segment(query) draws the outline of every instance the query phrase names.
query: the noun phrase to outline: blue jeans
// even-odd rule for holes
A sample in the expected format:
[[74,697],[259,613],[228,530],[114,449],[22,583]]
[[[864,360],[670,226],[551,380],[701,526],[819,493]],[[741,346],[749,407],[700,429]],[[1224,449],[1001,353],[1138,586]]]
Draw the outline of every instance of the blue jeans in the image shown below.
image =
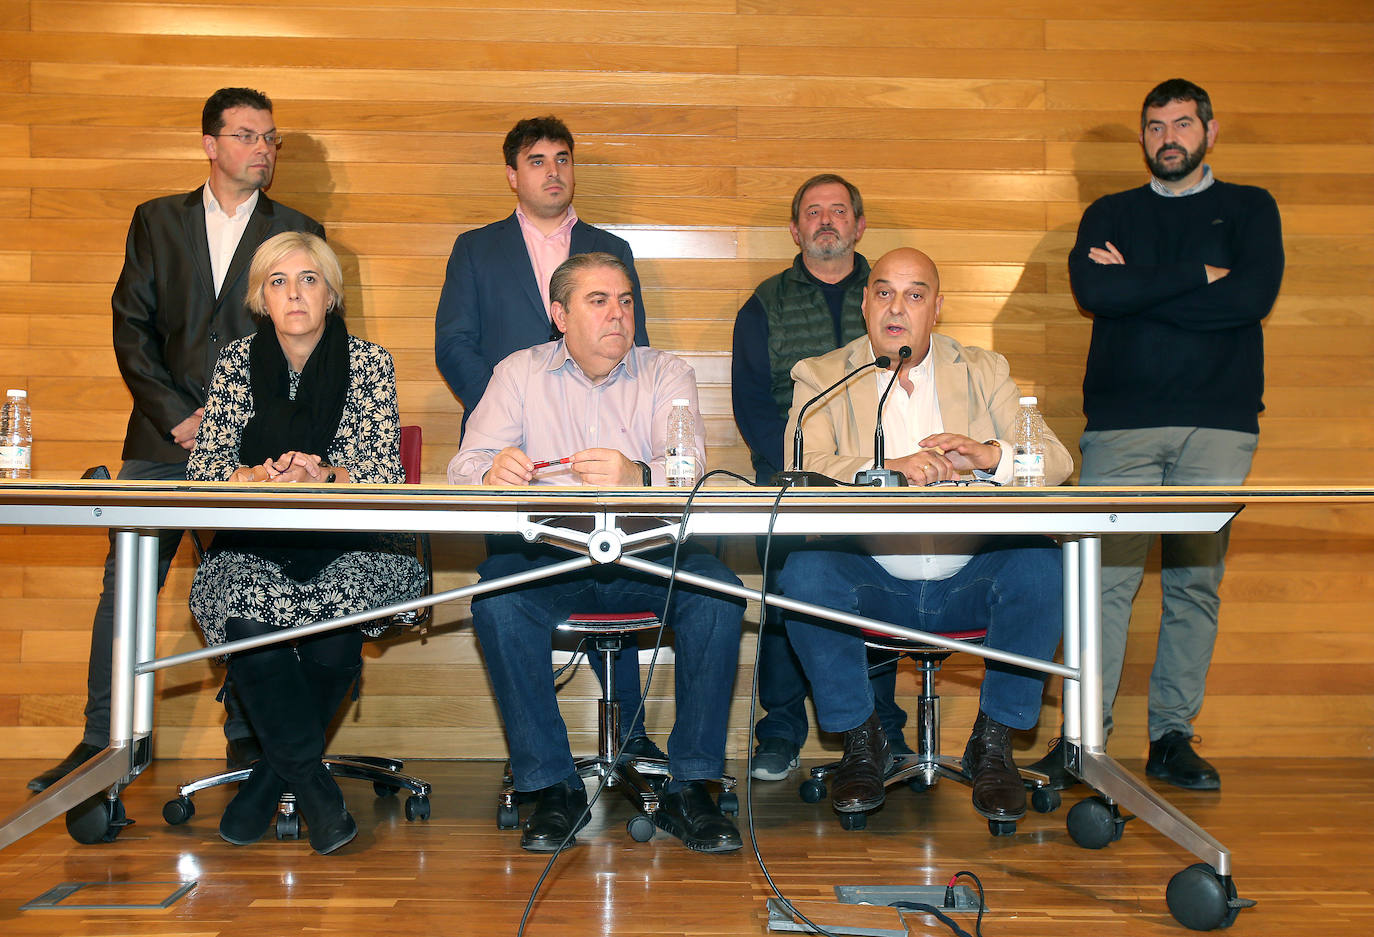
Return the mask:
[[[809,719],[804,704],[809,689],[802,667],[788,639],[782,615],[776,608],[770,608],[758,642],[758,703],[766,712],[754,727],[756,739],[781,738],[801,749],[809,732]],[[870,653],[869,670],[875,709],[884,732],[890,741],[905,745],[903,732],[908,716],[895,701],[897,662],[890,653],[875,650]],[[778,578],[787,556],[806,542],[804,537],[774,536],[768,559],[768,587],[771,594],[779,594]],[[763,563],[764,538],[757,538],[757,549],[761,567]]]
[[[668,581],[609,564],[474,597],[472,604],[473,621],[505,728],[515,786],[520,791],[535,791],[567,779],[574,771],[566,727],[558,710],[550,658],[551,633],[571,612],[662,612]],[[723,775],[729,709],[738,660],[743,601],[677,583],[667,624],[673,630],[676,717],[667,748],[672,777],[680,781],[715,779]],[[490,555],[478,568],[480,579],[486,581],[561,561],[571,554],[537,543]],[[682,546],[679,568],[738,586],[739,581],[718,559],[691,545]],[[666,565],[672,560],[670,548],[639,555]]]
[[[895,578],[862,549],[833,544],[792,553],[780,577],[784,595],[801,601],[935,633],[987,628],[985,646],[1050,661],[1062,636],[1062,559],[1057,545],[1043,537],[1003,537],[992,540],[955,575],[943,580],[906,580]],[[866,651],[862,636],[848,626],[789,614],[786,628],[813,688],[820,727],[827,732],[843,732],[861,725],[874,711]],[[980,709],[994,720],[1017,729],[1031,729],[1038,720],[1045,674],[988,660],[981,692]]]
[[[1230,529],[1229,523],[1215,534],[1162,534],[1162,609],[1155,658],[1149,685],[1148,728],[1151,741],[1171,732],[1193,735],[1192,719],[1200,712],[1218,628],[1219,596]],[[1248,474],[1258,438],[1254,433],[1194,427],[1161,427],[1083,433],[1081,485],[1135,485],[1144,486],[1239,485]],[[1104,536],[1101,549],[1102,684],[1105,728],[1112,729],[1112,710],[1121,679],[1133,602],[1141,582],[1152,538],[1151,534]]]

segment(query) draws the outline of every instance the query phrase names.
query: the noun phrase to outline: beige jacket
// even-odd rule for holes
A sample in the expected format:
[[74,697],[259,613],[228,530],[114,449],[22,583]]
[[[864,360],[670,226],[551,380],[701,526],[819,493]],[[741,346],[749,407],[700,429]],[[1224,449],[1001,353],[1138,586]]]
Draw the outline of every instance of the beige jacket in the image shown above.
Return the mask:
[[[1019,405],[1019,391],[1009,374],[1009,364],[1004,356],[978,347],[964,346],[947,336],[932,334],[936,391],[945,431],[965,435],[980,442],[993,438],[1010,442]],[[871,467],[878,394],[871,374],[858,375],[810,408],[804,423],[803,467],[849,483],[858,471]],[[875,360],[866,334],[833,352],[799,361],[793,368],[794,398],[783,442],[787,465],[790,469],[798,411],[806,402],[850,371]],[[1072,456],[1047,425],[1045,437],[1045,472],[1047,485],[1059,485],[1073,472]],[[889,458],[908,454],[888,450]]]

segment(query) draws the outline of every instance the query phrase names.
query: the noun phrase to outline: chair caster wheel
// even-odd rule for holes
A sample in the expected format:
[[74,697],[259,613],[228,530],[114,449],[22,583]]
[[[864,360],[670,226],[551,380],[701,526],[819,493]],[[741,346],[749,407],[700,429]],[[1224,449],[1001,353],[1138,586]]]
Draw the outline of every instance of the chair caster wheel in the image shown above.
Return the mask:
[[66,813],[65,822],[68,833],[78,843],[89,844],[113,842],[125,826],[132,825],[132,821],[127,820],[122,802],[117,798],[112,799],[104,791],[90,797]]
[[502,804],[498,806],[497,815],[497,828],[503,830],[510,830],[518,828],[519,824],[519,815],[518,808],[514,805],[508,805]]
[[740,806],[738,795],[731,791],[722,792],[718,800],[718,804],[720,811],[724,814],[732,816],[738,815]]
[[1193,930],[1203,931],[1230,927],[1242,909],[1256,904],[1251,900],[1238,898],[1234,883],[1230,876],[1220,876],[1211,865],[1203,863],[1195,863],[1172,877],[1166,889],[1166,903],[1173,917],[1180,923]]
[[374,782],[373,787],[375,795],[380,798],[392,796],[399,792],[401,787],[381,782]]
[[848,831],[864,830],[867,826],[868,814],[860,812],[858,813],[842,813],[838,814],[841,827]]
[[1090,849],[1100,849],[1121,838],[1125,822],[1116,806],[1110,805],[1100,797],[1091,797],[1076,804],[1068,812],[1066,822],[1068,832],[1072,840],[1080,847]]
[[1001,820],[996,820],[988,819],[988,825],[989,831],[992,836],[997,837],[1010,836],[1015,834],[1017,826],[1017,821]]
[[195,806],[191,799],[185,796],[181,796],[165,803],[162,809],[162,816],[168,825],[174,826],[186,823],[195,815]]
[[289,814],[279,813],[276,819],[275,832],[277,840],[294,840],[300,838],[300,819],[298,814],[294,813]]
[[655,834],[656,828],[652,818],[645,814],[639,814],[630,818],[626,826],[629,835],[635,842],[648,842]]
[[823,781],[812,778],[805,781],[800,785],[799,792],[801,799],[807,803],[817,803],[824,799],[827,793],[826,785]]
[[1030,799],[1032,807],[1037,813],[1045,814],[1052,813],[1062,805],[1062,798],[1059,791],[1049,787],[1033,789]]
[[424,795],[411,795],[405,800],[404,810],[407,821],[428,820],[430,816],[430,802],[428,797]]

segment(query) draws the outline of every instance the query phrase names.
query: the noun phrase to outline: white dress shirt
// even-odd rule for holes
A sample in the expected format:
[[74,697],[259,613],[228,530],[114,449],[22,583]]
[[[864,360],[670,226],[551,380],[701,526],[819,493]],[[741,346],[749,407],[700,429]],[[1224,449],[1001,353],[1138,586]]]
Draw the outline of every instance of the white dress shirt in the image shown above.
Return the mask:
[[256,189],[250,197],[240,204],[232,215],[225,212],[215,198],[207,181],[202,190],[209,253],[216,296],[220,293],[228,269],[257,203],[260,192]]
[[[964,567],[986,540],[982,535],[879,535],[863,538],[864,546],[890,575],[903,580],[941,580],[951,577]],[[920,440],[944,431],[933,371],[933,353],[930,349],[920,363],[911,367],[908,376],[913,387],[909,394],[899,380],[892,388],[883,410],[884,447],[888,457],[901,457],[920,450]],[[1012,479],[1011,444],[1001,440],[1001,456],[995,472],[977,472],[976,477],[1008,484]],[[890,371],[876,371],[874,378],[880,398],[893,376]]]

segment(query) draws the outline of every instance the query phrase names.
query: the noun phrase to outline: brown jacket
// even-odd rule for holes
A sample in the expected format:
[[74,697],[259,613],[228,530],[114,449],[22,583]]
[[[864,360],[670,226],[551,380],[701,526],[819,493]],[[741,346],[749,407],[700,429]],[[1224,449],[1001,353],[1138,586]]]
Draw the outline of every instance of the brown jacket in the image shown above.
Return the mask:
[[[1019,390],[1010,377],[1008,361],[1002,355],[972,346],[964,346],[947,336],[932,334],[936,391],[945,432],[960,433],[980,442],[995,437],[1009,444],[1018,410]],[[804,422],[803,469],[822,473],[846,482],[871,465],[878,395],[871,372],[857,376],[811,407]],[[789,467],[798,411],[806,402],[847,373],[875,359],[866,334],[835,351],[798,362],[793,368],[794,396],[784,440]],[[1045,472],[1047,485],[1059,485],[1073,472],[1072,456],[1047,425],[1045,439]],[[909,454],[888,450],[890,458]]]

